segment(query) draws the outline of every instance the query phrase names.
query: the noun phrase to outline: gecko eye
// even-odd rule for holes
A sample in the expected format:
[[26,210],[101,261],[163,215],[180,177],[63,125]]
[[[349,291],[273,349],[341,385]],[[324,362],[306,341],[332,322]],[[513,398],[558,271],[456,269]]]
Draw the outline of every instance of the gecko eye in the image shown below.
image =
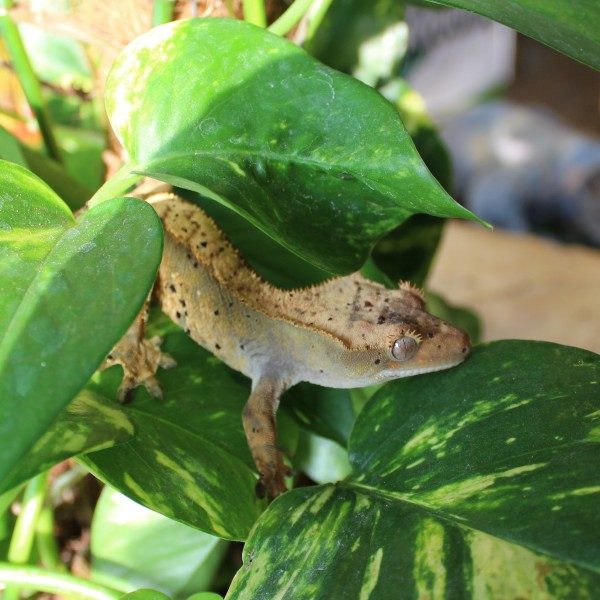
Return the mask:
[[404,336],[394,341],[391,352],[394,358],[399,361],[405,361],[413,357],[417,350],[418,344],[414,338],[409,336]]

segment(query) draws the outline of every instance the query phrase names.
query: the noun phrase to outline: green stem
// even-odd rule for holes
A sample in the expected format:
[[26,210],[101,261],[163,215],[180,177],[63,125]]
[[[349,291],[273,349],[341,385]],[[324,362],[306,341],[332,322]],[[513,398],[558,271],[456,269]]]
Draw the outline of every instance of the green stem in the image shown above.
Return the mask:
[[59,552],[54,534],[54,514],[52,509],[47,501],[42,508],[36,524],[36,535],[37,547],[40,559],[42,563],[45,567],[55,571],[65,571],[65,566],[61,563]]
[[267,25],[266,13],[264,0],[243,0],[243,7],[244,19],[248,22],[263,28]]
[[[48,472],[33,477],[27,484],[23,496],[20,512],[15,524],[7,555],[8,560],[12,563],[21,564],[26,563],[29,559],[34,541],[37,519],[42,508],[47,489]],[[18,587],[7,587],[3,596],[4,600],[18,600],[20,591]]]
[[156,26],[170,22],[173,20],[174,8],[174,0],[153,0],[153,7],[152,22],[153,26]]
[[42,591],[62,595],[73,594],[89,600],[116,600],[121,597],[121,593],[101,585],[66,574],[52,572],[39,568],[28,566],[17,566],[0,562],[0,583],[16,585],[23,589],[35,591]]
[[135,166],[130,163],[126,163],[109,179],[102,185],[88,202],[88,207],[91,207],[109,199],[123,196],[143,178],[143,175],[132,173]]
[[311,8],[307,15],[307,28],[304,42],[308,42],[313,39],[333,1],[334,0],[316,0],[315,4]]
[[305,14],[314,0],[294,0],[290,7],[275,21],[268,28],[271,32],[281,36],[285,35],[296,25]]
[[25,48],[17,26],[8,12],[13,0],[0,0],[0,31],[10,56],[13,67],[29,104],[35,116],[49,156],[57,161],[62,163],[62,157],[52,129],[51,119],[43,98],[41,85],[35,74]]

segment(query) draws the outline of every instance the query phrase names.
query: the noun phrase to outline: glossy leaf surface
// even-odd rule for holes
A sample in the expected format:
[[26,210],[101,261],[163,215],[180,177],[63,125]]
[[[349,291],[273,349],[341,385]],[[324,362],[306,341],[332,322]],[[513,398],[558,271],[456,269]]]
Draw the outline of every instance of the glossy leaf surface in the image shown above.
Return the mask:
[[134,432],[133,424],[121,406],[115,403],[114,399],[110,399],[84,388],[77,396],[59,415],[53,424],[36,442],[33,446],[0,482],[0,492],[10,489],[66,459],[82,453],[107,448],[131,438]]
[[[176,359],[178,366],[168,371],[159,370],[158,376],[165,397],[160,401],[150,397],[144,389],[138,388],[131,402],[123,408],[135,424],[136,437],[117,447],[86,455],[84,461],[93,472],[121,492],[152,510],[217,536],[229,539],[244,539],[264,506],[263,502],[257,500],[254,491],[256,476],[242,426],[241,415],[250,390],[247,380],[235,373],[172,325],[161,326],[166,334],[163,349]],[[114,367],[101,374],[99,389],[113,398],[120,378],[120,367]]]
[[368,86],[323,65],[290,42],[239,20],[199,19],[161,25],[133,41],[117,59],[107,84],[107,110],[113,127],[139,171],[198,192],[233,209],[280,244],[326,271],[340,273],[355,270],[364,262],[373,243],[413,213],[424,212],[441,216],[472,217],[446,194],[424,166],[394,107]]
[[600,27],[600,13],[596,0],[579,0],[575,2],[566,2],[562,0],[521,0],[510,2],[499,2],[495,0],[430,0],[431,4],[445,5],[474,12],[500,22],[548,45],[578,60],[600,70],[600,44],[597,33]]
[[[94,513],[91,532],[92,573],[117,578],[133,590],[142,587],[156,589],[176,598],[186,598],[190,593],[208,588],[228,545],[219,539],[168,518],[138,504],[107,486],[102,493]],[[122,535],[114,534],[121,529]]]
[[328,485],[294,490],[274,502],[264,514],[244,549],[244,565],[237,574],[227,595],[227,600],[269,600],[273,598],[293,598],[297,600],[328,600],[332,598],[367,598],[371,600],[406,600],[416,598],[452,598],[485,600],[492,598],[580,599],[592,600],[600,582],[600,574],[534,552],[483,533],[451,524],[409,504],[396,503],[351,487]]
[[131,322],[142,303],[154,278],[162,250],[162,229],[157,215],[148,204],[134,199],[114,199],[88,212],[76,223],[67,206],[42,182],[23,168],[11,163],[0,162],[0,277],[3,292],[0,297],[0,436],[4,441],[0,448],[0,481],[6,476],[51,426],[62,410],[81,388]]
[[503,597],[592,598],[600,582],[599,521],[597,514],[599,457],[598,442],[600,357],[587,351],[541,342],[505,341],[478,347],[464,365],[447,371],[395,381],[382,387],[370,400],[359,415],[350,438],[350,460],[354,473],[339,485],[295,490],[275,501],[257,523],[245,547],[244,562],[227,598],[267,599],[281,595],[297,598],[366,597],[373,599],[456,596],[470,598]]

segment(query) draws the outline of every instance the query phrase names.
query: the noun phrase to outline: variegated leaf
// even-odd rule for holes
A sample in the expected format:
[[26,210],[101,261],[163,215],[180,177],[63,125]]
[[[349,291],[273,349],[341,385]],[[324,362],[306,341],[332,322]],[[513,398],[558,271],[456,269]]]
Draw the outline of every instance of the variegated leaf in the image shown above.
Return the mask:
[[348,485],[328,486],[295,490],[277,500],[263,515],[244,549],[244,565],[237,574],[226,598],[230,600],[328,600],[335,598],[365,600],[442,599],[449,598],[482,600],[512,598],[537,599],[593,600],[600,585],[600,575],[584,568],[565,563],[483,533],[453,524],[411,504],[391,501]]
[[[175,368],[157,373],[165,396],[162,400],[151,398],[144,388],[138,388],[132,400],[124,409],[135,424],[136,436],[118,447],[88,454],[82,460],[99,477],[127,496],[157,512],[217,536],[228,539],[244,539],[263,508],[265,503],[257,499],[254,491],[256,477],[252,460],[243,431],[241,417],[250,389],[248,382],[195,343],[171,323],[160,328],[166,334],[163,349],[174,357],[178,363]],[[100,390],[114,398],[121,371],[120,367],[113,367],[100,375]]]
[[390,383],[374,394],[359,416],[351,434],[349,450],[353,473],[340,485],[295,490],[275,501],[257,523],[246,545],[244,563],[227,597],[232,599],[319,598],[347,597],[364,599],[441,598],[593,598],[600,582],[600,518],[597,510],[599,494],[600,357],[587,351],[541,342],[508,341],[479,346],[463,367]]

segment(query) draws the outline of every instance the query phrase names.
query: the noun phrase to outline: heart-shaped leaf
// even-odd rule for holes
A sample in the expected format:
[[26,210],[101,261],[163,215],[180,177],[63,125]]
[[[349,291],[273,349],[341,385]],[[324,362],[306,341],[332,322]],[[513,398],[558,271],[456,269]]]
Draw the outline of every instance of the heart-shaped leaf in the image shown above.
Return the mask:
[[466,597],[509,597],[590,598],[600,583],[600,519],[597,512],[599,462],[598,438],[600,357],[587,351],[541,342],[505,341],[476,348],[471,358],[458,369],[388,383],[371,398],[357,419],[350,440],[350,460],[354,471],[343,484],[291,491],[275,501],[259,519],[244,549],[244,565],[234,580],[228,598],[248,599],[290,596],[296,598],[366,597],[376,599],[448,596]]
[[[124,588],[133,590],[140,587],[148,587],[159,590],[176,598],[186,598],[192,592],[208,588],[223,557],[228,544],[219,539],[175,521],[139,505],[106,485],[95,508],[91,531],[91,545],[93,576],[101,575],[123,583]],[[125,524],[127,528],[122,535],[115,536],[114,532]]]
[[424,166],[394,107],[374,90],[352,78],[324,66],[293,43],[244,22],[222,19],[192,19],[156,27],[133,41],[116,60],[106,87],[106,106],[114,130],[129,153],[136,170],[202,194],[237,211],[281,245],[328,272],[350,272],[360,267],[374,242],[414,213],[473,218],[471,214],[451,199]]
[[6,476],[50,427],[66,405],[82,387],[107,353],[124,332],[143,302],[153,281],[162,252],[162,226],[154,210],[146,203],[133,199],[113,199],[87,212],[79,222],[75,222],[67,206],[44,183],[20,166],[0,161],[0,277],[2,293],[0,297],[0,439],[0,481]]
[[[82,459],[93,472],[122,493],[151,509],[196,528],[226,539],[244,539],[265,505],[255,496],[256,475],[242,426],[241,414],[250,391],[249,383],[195,343],[173,324],[160,327],[165,335],[163,347],[178,363],[176,368],[157,373],[165,398],[161,401],[151,398],[142,387],[136,391],[131,403],[124,407],[136,427],[136,436],[118,447],[88,454]],[[120,367],[113,367],[100,375],[100,390],[108,396],[115,396],[119,380]]]
[[111,447],[130,438],[134,432],[133,424],[123,409],[113,399],[109,399],[88,389],[84,389],[77,396],[59,415],[51,427],[42,435],[28,452],[13,466],[11,471],[0,483],[0,492],[10,489],[66,459],[82,453]]

